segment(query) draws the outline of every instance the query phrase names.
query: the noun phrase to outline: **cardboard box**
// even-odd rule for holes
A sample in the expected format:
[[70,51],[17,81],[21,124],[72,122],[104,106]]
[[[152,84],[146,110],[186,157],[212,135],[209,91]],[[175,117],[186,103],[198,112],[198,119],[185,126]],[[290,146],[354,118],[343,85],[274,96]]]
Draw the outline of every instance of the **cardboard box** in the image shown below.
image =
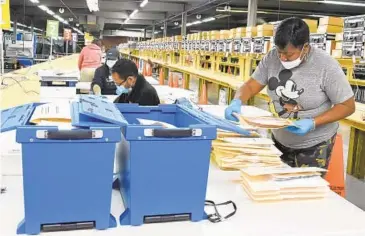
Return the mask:
[[242,38],[246,37],[246,32],[236,32],[235,38]]
[[331,51],[333,52],[331,53],[332,57],[336,58],[339,59],[337,58],[342,58],[342,48],[341,50],[337,49]]
[[274,26],[271,24],[265,24],[257,26],[257,35],[258,37],[269,36],[273,36],[273,34]]
[[220,33],[220,39],[227,39],[229,37],[230,31],[228,30],[221,30]]
[[273,31],[274,27],[274,25],[270,24],[265,24],[257,26],[257,31]]
[[257,35],[257,27],[247,27],[246,30],[246,37],[256,37]]
[[325,34],[326,33],[339,33],[343,32],[343,27],[341,26],[325,25],[320,25],[318,28],[317,33]]
[[344,22],[343,18],[337,17],[332,17],[328,16],[326,17],[320,18],[319,23],[320,27],[322,25],[328,25],[339,26],[343,27],[344,23]]
[[200,33],[196,33],[196,40],[201,40],[202,38],[202,32],[198,32]]
[[305,21],[308,26],[310,31],[310,33],[315,33],[317,32],[318,22],[317,20],[307,19],[303,19],[304,23]]
[[335,41],[339,42],[340,40],[342,43],[343,39],[343,33],[336,33],[336,36]]
[[246,28],[244,27],[240,27],[236,28],[236,33],[235,38],[241,38],[246,37]]
[[235,38],[236,34],[236,29],[234,28],[235,29],[231,29],[229,34],[229,38],[231,39]]
[[258,37],[271,36],[273,36],[274,35],[273,30],[269,30],[265,31],[258,31],[257,34]]
[[215,40],[220,39],[220,32],[218,31],[210,31],[210,36],[211,40]]
[[209,32],[205,31],[203,32],[202,33],[202,40],[208,40],[210,35]]
[[246,30],[246,27],[240,27],[236,28],[236,33],[240,33],[244,32],[245,34]]
[[336,50],[342,50],[342,42],[336,42]]

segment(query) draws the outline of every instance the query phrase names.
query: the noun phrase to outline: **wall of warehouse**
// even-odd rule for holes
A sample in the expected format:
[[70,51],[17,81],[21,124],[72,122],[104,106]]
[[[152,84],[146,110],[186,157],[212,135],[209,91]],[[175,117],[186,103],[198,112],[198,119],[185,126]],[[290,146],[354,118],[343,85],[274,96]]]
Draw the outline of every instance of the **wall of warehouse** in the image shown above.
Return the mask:
[[128,41],[128,37],[116,36],[104,36],[102,40],[103,45],[105,46],[106,50],[112,47],[112,46],[119,45],[121,43],[127,43]]

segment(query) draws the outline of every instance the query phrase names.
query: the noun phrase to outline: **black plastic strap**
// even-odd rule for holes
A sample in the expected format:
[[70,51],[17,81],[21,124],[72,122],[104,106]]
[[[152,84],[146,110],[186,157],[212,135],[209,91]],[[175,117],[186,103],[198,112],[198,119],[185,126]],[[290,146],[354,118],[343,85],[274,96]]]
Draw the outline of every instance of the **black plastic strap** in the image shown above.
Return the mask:
[[60,130],[56,131],[48,131],[47,135],[47,139],[58,140],[75,140],[88,139],[92,139],[93,135],[91,130]]
[[174,138],[191,137],[193,134],[193,130],[191,129],[154,129],[153,131],[153,135],[154,137],[169,138]]
[[[236,205],[232,200],[221,203],[215,203],[215,202],[210,200],[206,200],[205,202],[205,206],[210,206],[214,207],[215,213],[211,214],[208,214],[208,220],[213,223],[216,223],[221,222],[233,216],[237,211],[237,207]],[[234,210],[229,214],[225,216],[221,216],[221,215],[219,212],[217,207],[220,206],[225,205],[229,205],[227,204],[232,204]]]

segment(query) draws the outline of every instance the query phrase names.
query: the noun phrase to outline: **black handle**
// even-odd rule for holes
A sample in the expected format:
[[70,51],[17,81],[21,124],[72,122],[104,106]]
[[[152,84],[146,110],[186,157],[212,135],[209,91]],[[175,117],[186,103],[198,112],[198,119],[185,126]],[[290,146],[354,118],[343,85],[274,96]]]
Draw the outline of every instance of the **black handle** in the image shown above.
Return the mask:
[[191,137],[193,134],[193,130],[191,129],[154,129],[153,131],[153,135],[154,137],[169,138],[174,138]]
[[47,139],[60,140],[75,140],[88,139],[92,139],[93,135],[91,130],[61,130],[57,131],[48,131],[47,135]]

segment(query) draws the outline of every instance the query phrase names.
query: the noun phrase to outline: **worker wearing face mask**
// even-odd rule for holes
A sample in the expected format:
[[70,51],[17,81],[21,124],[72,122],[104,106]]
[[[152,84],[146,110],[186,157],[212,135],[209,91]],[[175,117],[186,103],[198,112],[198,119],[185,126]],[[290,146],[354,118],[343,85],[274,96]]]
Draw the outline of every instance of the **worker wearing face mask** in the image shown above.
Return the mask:
[[92,91],[96,95],[115,95],[116,93],[116,88],[113,78],[112,80],[112,75],[111,70],[112,68],[119,58],[119,53],[118,51],[115,47],[111,49],[106,53],[106,60],[104,64],[98,68],[96,69],[93,80],[91,86]]
[[267,91],[271,100],[270,105],[271,111],[279,117],[293,119],[293,125],[283,129],[273,130],[273,139],[278,149],[283,153],[281,159],[286,163],[294,167],[311,166],[328,167],[329,159],[333,146],[336,133],[339,126],[338,121],[343,119],[352,114],[355,110],[354,94],[348,81],[338,62],[326,52],[309,45],[309,29],[306,23],[298,18],[289,18],[281,22],[277,29],[274,40],[276,47],[267,54],[261,61],[249,80],[237,91],[235,98],[228,107],[225,112],[226,119],[235,120],[234,113],[245,113],[245,107],[240,107],[267,86]]
[[147,82],[143,75],[139,74],[136,64],[132,61],[128,59],[120,59],[115,64],[112,69],[112,77],[116,85],[116,93],[120,96],[113,102],[118,103],[136,103],[140,105],[151,106],[161,104],[157,93],[155,89],[151,84]]

